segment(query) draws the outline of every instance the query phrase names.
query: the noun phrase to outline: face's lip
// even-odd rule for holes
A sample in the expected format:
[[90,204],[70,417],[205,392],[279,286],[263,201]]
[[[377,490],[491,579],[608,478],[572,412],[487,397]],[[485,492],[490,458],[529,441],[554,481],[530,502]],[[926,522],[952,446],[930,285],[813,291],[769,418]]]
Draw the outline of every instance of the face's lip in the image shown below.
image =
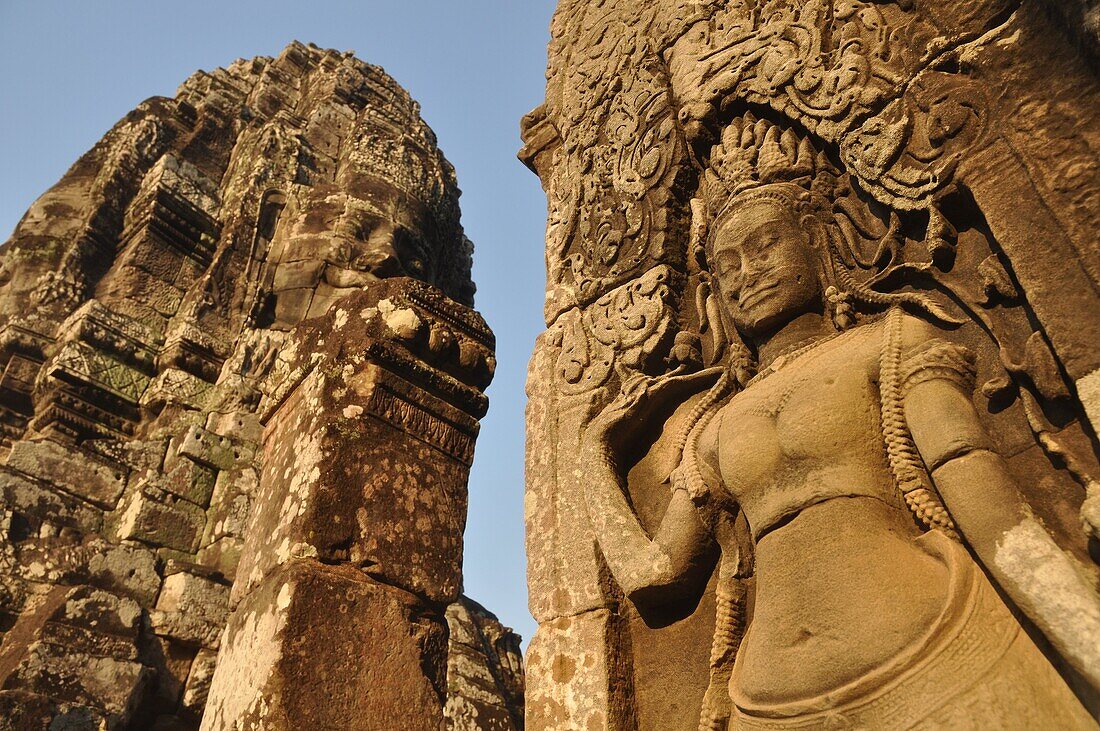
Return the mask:
[[738,299],[738,305],[743,308],[752,306],[757,303],[768,294],[779,287],[779,282],[775,281],[755,288],[751,290],[746,294],[742,294]]

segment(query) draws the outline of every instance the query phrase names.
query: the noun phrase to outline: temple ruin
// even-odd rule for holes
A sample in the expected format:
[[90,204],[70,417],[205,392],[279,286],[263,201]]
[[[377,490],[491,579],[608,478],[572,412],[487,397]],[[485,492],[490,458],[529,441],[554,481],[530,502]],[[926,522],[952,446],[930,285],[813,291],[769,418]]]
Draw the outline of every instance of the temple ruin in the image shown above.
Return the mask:
[[0,728],[218,729],[223,728],[522,728],[523,682],[518,637],[462,593],[461,559],[469,466],[494,367],[494,337],[472,306],[471,245],[460,226],[456,178],[410,96],[380,69],[343,54],[293,43],[276,58],[256,58],[187,79],[174,98],[151,98],[126,116],[28,211],[0,253],[0,528]]
[[518,637],[461,590],[468,473],[495,366],[493,334],[473,306],[472,247],[460,226],[456,177],[411,99],[387,74],[348,55],[293,43],[281,54],[193,75],[172,99],[152,98],[122,120],[27,212],[0,255],[0,728],[494,730],[587,731],[897,728],[1097,729],[1100,716],[1100,132],[1100,16],[1094,0],[561,0],[552,22],[545,102],[522,119],[521,157],[547,194],[545,324],[528,367],[526,511],[529,607],[539,626],[523,658]]

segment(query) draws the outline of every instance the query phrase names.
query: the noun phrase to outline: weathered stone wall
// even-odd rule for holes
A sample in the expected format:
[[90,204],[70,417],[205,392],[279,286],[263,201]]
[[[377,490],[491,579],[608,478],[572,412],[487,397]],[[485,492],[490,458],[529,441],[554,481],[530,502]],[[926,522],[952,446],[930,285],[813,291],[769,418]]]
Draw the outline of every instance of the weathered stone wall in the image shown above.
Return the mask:
[[[887,243],[911,272],[865,286],[887,291],[937,292],[965,324],[951,334],[977,355],[978,385],[973,404],[1045,528],[1095,586],[1096,521],[1081,528],[1085,495],[1097,495],[1095,426],[1100,422],[1100,266],[1095,231],[1100,219],[1095,21],[1083,28],[1077,21],[1095,15],[1094,3],[946,2],[713,2],[702,0],[561,2],[552,22],[545,103],[524,118],[522,160],[538,174],[548,198],[546,330],[538,340],[529,368],[526,520],[530,608],[540,625],[528,652],[527,720],[532,728],[697,729],[705,695],[722,694],[723,654],[714,631],[717,571],[703,593],[686,591],[657,612],[640,611],[613,577],[586,505],[586,489],[602,465],[586,460],[585,429],[612,404],[629,400],[660,379],[710,366],[736,371],[735,358],[719,348],[704,262],[706,172],[720,163],[709,158],[735,120],[747,119],[739,144],[760,152],[760,181],[769,182],[767,166],[796,156],[787,139],[807,140],[848,177],[848,210],[870,210],[866,231],[879,245],[846,262],[861,283],[883,265]],[[677,435],[698,399],[686,398],[655,413],[615,460],[635,518],[650,538],[657,535],[670,498],[670,475],[682,460]],[[1060,670],[1083,699],[1094,692],[1062,664]],[[748,175],[758,160],[730,160],[730,169]],[[757,130],[790,131],[767,141],[752,138]],[[751,577],[739,572],[734,585],[751,594]],[[870,306],[859,315],[873,320],[886,308]]]
[[524,728],[524,678],[523,661],[518,635],[502,625],[494,616],[478,603],[464,597],[447,607],[447,620],[450,630],[450,650],[448,654],[446,715],[451,720],[452,728],[473,728],[494,731]]
[[[407,276],[433,285],[443,301],[472,305],[471,246],[461,230],[455,176],[411,98],[384,72],[349,55],[293,43],[277,57],[246,60],[188,79],[173,98],[151,98],[125,117],[30,208],[0,252],[0,533],[0,727],[26,728],[53,718],[122,728],[196,728],[203,711],[233,597],[255,603],[267,584],[250,591],[265,574],[281,572],[305,594],[347,583],[362,594],[351,617],[332,612],[330,630],[354,633],[397,632],[389,620],[421,622],[417,602],[362,588],[361,569],[325,565],[303,575],[301,566],[258,562],[263,537],[248,528],[269,484],[280,480],[265,463],[265,440],[260,411],[265,380],[302,321],[325,315],[335,302],[382,279]],[[463,417],[466,463],[448,473],[447,493],[424,492],[448,503],[442,513],[424,512],[426,501],[409,505],[448,549],[446,585],[411,585],[434,602],[425,647],[440,674],[429,687],[438,715],[445,681],[445,604],[458,598],[466,472],[479,415]],[[373,539],[403,541],[390,556],[418,545],[417,536],[379,531]],[[356,508],[334,501],[323,509],[354,524]],[[482,389],[491,373],[490,353],[480,352]],[[294,532],[275,512],[262,527]],[[332,432],[326,449],[340,451],[340,434]],[[292,465],[308,454],[276,454]]]

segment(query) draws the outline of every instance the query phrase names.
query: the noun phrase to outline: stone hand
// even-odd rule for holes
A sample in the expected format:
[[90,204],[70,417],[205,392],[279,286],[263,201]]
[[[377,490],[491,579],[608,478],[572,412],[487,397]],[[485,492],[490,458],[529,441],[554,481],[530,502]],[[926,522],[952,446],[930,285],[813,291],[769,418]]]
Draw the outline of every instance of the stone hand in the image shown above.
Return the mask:
[[644,420],[658,410],[671,404],[680,402],[708,387],[720,376],[723,368],[715,367],[691,373],[679,375],[647,376],[643,374],[635,374],[623,381],[619,393],[594,421],[591,428],[605,427],[609,428],[629,421]]

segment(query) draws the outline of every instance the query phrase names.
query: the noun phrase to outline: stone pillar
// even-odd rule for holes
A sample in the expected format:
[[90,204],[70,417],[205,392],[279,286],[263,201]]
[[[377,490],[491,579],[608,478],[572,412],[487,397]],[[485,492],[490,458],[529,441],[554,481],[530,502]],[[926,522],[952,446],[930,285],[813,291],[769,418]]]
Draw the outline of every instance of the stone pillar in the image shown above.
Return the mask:
[[589,422],[609,400],[615,380],[665,356],[676,331],[672,286],[678,280],[668,267],[659,266],[583,308],[572,308],[561,314],[539,339],[528,370],[526,523],[527,533],[529,607],[539,625],[525,659],[529,679],[526,695],[527,721],[532,728],[565,730],[575,728],[628,729],[635,728],[628,625],[629,610],[621,600],[598,547],[584,502],[584,483],[589,472],[582,459],[582,436]]
[[403,278],[378,282],[336,304],[326,316],[301,324],[283,350],[260,409],[265,422],[263,473],[230,602],[235,609],[226,629],[202,728],[271,728],[427,729],[444,727],[447,642],[446,606],[459,597],[468,476],[478,424],[488,404],[483,392],[493,370],[493,336],[480,316],[421,283]]

